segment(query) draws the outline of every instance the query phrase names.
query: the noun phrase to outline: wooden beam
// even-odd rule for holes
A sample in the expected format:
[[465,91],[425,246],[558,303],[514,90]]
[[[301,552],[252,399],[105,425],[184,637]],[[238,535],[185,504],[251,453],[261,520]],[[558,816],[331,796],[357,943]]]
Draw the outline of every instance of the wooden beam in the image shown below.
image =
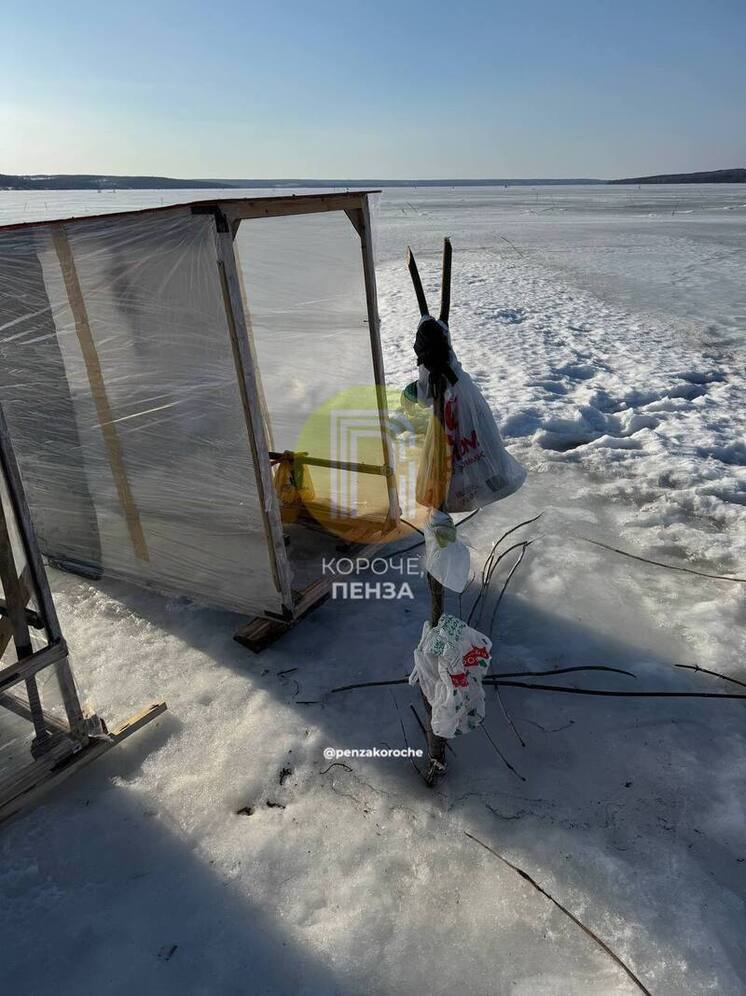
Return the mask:
[[5,481],[10,504],[17,523],[24,549],[26,564],[22,578],[28,574],[30,584],[37,599],[40,613],[50,642],[55,642],[61,638],[61,632],[54,604],[49,587],[46,572],[37,540],[17,462],[12,447],[7,423],[0,405],[0,471]]
[[218,207],[231,219],[250,219],[289,216],[359,208],[366,202],[366,194],[359,192],[346,192],[326,195],[291,195],[281,198],[258,198],[236,202],[228,200],[218,201]]
[[5,691],[22,681],[26,680],[49,666],[58,664],[67,658],[67,648],[64,640],[34,652],[30,656],[6,666],[0,670],[0,691]]
[[[9,644],[13,641],[14,633],[13,622],[9,615],[4,615],[0,620],[0,660],[5,653]],[[25,600],[27,603],[30,597],[29,578],[30,573],[27,565],[24,569],[19,580]]]
[[345,209],[345,213],[362,240],[364,236],[364,222],[362,212],[362,208]]
[[138,560],[149,562],[149,553],[136,502],[127,476],[123,454],[106,389],[104,377],[91,328],[84,298],[71,248],[63,225],[52,225],[51,229],[55,248],[60,264],[67,295],[95,406],[108,460],[134,552]]
[[[0,584],[6,596],[7,614],[12,630],[16,653],[19,663],[30,657],[33,651],[26,611],[28,593],[18,574],[8,525],[2,501],[0,501]],[[25,678],[30,712],[35,731],[35,746],[41,750],[47,749],[50,744],[50,735],[44,723],[40,698],[35,675],[29,675]]]
[[361,215],[362,230],[361,239],[361,246],[370,342],[371,351],[379,416],[379,423],[384,456],[389,504],[389,522],[392,529],[398,528],[400,513],[396,481],[395,463],[390,432],[390,425],[387,404],[384,364],[380,338],[380,319],[378,309],[376,281],[371,224],[367,195],[363,200]]
[[255,367],[249,341],[238,270],[230,224],[225,216],[218,212],[215,217],[216,223],[217,266],[222,290],[228,328],[247,429],[260,507],[275,583],[287,612],[292,609],[292,594],[290,584],[290,572],[284,542],[279,505],[273,482],[266,435],[257,391]]
[[[0,706],[26,720],[33,721],[33,714],[28,704],[24,701],[22,697],[9,692],[0,693]],[[68,724],[47,712],[43,711],[42,715],[46,728],[52,733],[60,733],[70,735],[70,729]]]
[[75,772],[119,744],[167,710],[165,702],[158,702],[142,710],[104,737],[91,738],[84,747],[76,751],[67,750],[62,757],[56,758],[55,753],[64,751],[66,745],[62,744],[43,758],[33,762],[10,782],[3,785],[0,801],[0,823],[8,819],[35,804],[46,794]]
[[[7,424],[0,406],[0,473],[4,478],[8,495],[21,538],[26,559],[26,564],[20,578],[26,605],[31,588],[37,601],[50,647],[65,646],[31,516],[17,463],[11,445]],[[79,698],[65,650],[55,661],[56,673],[70,729],[78,736],[85,735],[85,722]],[[0,632],[0,658],[4,650],[2,632]]]
[[[387,475],[387,466],[383,465],[349,462],[316,457],[312,457],[304,453],[291,453],[293,463],[367,474],[385,476]],[[285,460],[286,456],[285,452],[269,451],[269,457],[272,462],[281,462]]]

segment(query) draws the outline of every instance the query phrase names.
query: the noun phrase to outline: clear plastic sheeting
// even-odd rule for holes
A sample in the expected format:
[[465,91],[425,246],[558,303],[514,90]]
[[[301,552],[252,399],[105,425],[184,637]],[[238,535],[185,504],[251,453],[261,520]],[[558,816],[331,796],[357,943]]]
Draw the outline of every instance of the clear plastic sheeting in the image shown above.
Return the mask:
[[295,449],[306,420],[335,395],[350,388],[373,383],[369,328],[361,259],[360,238],[344,212],[244,220],[235,239],[245,285],[253,335],[271,424],[272,448],[276,450]]
[[[375,382],[360,237],[349,217],[342,210],[329,213],[243,220],[236,237],[254,349],[261,377],[262,399],[270,449],[276,453],[297,452],[336,463],[384,467],[385,460]],[[308,511],[327,530],[349,538],[366,539],[383,528],[390,506],[385,475],[311,465],[305,471],[315,498],[305,503]]]
[[213,216],[178,210],[98,219],[0,232],[0,391],[42,551],[55,562],[80,570],[122,578],[242,612],[282,611],[282,601],[268,542],[229,332],[217,258],[215,222]]

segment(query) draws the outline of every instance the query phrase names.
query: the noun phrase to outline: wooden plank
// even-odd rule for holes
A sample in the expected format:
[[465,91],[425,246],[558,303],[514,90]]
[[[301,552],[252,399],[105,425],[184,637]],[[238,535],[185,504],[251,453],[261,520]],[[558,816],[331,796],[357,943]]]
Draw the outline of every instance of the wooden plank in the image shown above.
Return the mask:
[[[386,465],[349,462],[309,456],[303,452],[298,454],[292,453],[293,463],[320,467],[381,476],[386,476],[387,472]],[[274,462],[280,462],[284,460],[286,453],[277,451],[269,451],[269,459]]]
[[[0,407],[0,471],[3,476],[24,549],[26,564],[20,578],[26,605],[31,589],[36,599],[50,646],[64,646],[60,627],[24,490],[20,472],[10,442],[7,424]],[[55,662],[57,677],[69,725],[76,736],[85,736],[85,721],[67,656],[66,651]],[[4,652],[3,635],[0,630],[0,658]]]
[[239,201],[222,200],[217,203],[220,208],[230,219],[250,219],[289,216],[360,208],[365,201],[366,191],[329,194],[293,195],[280,198],[261,198]]
[[330,592],[330,583],[328,578],[320,578],[306,588],[296,602],[293,612],[293,618],[288,622],[258,617],[241,626],[234,634],[234,640],[257,654],[273,643],[292,628],[303,618],[329,598]]
[[[0,621],[0,660],[5,653],[9,645],[13,639],[13,624],[9,616],[4,616]],[[27,603],[30,596],[29,585],[29,570],[27,565],[24,569],[21,575],[20,582],[24,596]]]
[[[295,626],[297,622],[319,606],[330,596],[332,582],[336,579],[331,576],[322,576],[313,581],[295,599],[293,618],[288,620],[282,620],[260,617],[256,617],[240,627],[233,636],[236,641],[257,653],[274,642]],[[380,551],[380,544],[376,542],[360,546],[353,544],[355,557],[365,559]]]
[[167,708],[165,702],[159,702],[147,707],[126,721],[105,737],[91,738],[86,745],[76,752],[68,753],[49,766],[49,755],[32,763],[24,773],[4,788],[4,793],[0,798],[0,823],[31,807],[50,791],[71,775],[119,744],[163,713]]
[[399,525],[400,512],[395,472],[395,463],[390,431],[387,403],[384,365],[380,337],[380,319],[378,309],[376,281],[371,224],[367,195],[363,200],[360,219],[362,227],[361,244],[371,350],[384,458],[387,470],[386,475],[389,504],[389,520],[391,529],[397,529]]
[[[4,708],[18,716],[29,721],[33,721],[33,717],[31,709],[22,697],[9,692],[0,693],[0,707]],[[51,732],[70,734],[70,729],[68,724],[47,712],[43,710],[42,714],[46,728]]]
[[28,574],[27,587],[31,586],[38,603],[48,637],[51,643],[61,639],[61,631],[37,539],[18,466],[11,444],[7,423],[0,406],[0,471],[5,481],[12,509],[16,520],[26,556],[26,565],[22,578]]
[[61,736],[51,741],[48,750],[40,756],[32,755],[31,759],[15,769],[11,774],[0,779],[0,813],[6,801],[10,801],[33,789],[38,783],[48,777],[52,769],[80,749],[80,745],[69,737]]
[[226,218],[219,213],[216,217],[217,264],[222,288],[227,321],[249,440],[260,506],[275,583],[287,611],[291,611],[292,595],[290,584],[290,573],[284,542],[279,504],[273,483],[266,436],[256,388],[256,373],[249,344],[231,229]]
[[[189,213],[206,205],[211,208],[215,202],[215,198],[195,200],[181,203],[123,211],[112,211],[100,213],[16,223],[0,226],[0,233],[46,227],[52,224],[74,225],[135,217],[147,219],[150,215],[159,217]],[[220,203],[230,206],[259,201],[277,204],[294,204],[301,195],[310,200],[323,198],[332,205],[323,210],[334,210],[343,209],[343,205],[336,206],[335,198],[348,198],[350,191],[335,193],[298,195],[291,193],[280,195],[245,197],[225,197],[220,199]],[[352,192],[356,196],[381,193],[381,188],[374,189],[362,189]],[[277,209],[276,214],[283,213]]]
[[7,614],[11,627],[18,660],[23,659],[33,653],[28,622],[26,616],[26,606],[28,598],[17,572],[5,510],[0,501],[0,585],[4,593],[7,607]]
[[149,562],[149,553],[136,502],[126,472],[123,454],[107,393],[103,373],[89,321],[87,310],[74,259],[64,226],[55,224],[52,228],[53,240],[62,271],[67,295],[93,398],[109,464],[114,480],[120,504],[123,511],[133,549],[137,558],[145,562]]
[[22,681],[26,680],[45,668],[58,664],[67,658],[67,648],[65,642],[62,640],[57,643],[53,644],[34,652],[30,656],[6,666],[0,670],[0,691],[5,691]]

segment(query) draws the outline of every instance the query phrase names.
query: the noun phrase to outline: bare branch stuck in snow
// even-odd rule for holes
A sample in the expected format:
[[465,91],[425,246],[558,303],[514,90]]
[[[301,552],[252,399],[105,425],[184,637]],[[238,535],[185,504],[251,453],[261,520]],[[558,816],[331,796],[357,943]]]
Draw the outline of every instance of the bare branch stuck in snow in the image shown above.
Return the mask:
[[714,574],[682,566],[668,564],[644,557],[584,536],[578,536],[574,538],[588,543],[634,560],[673,571],[686,573],[710,579],[738,583],[746,583],[746,578]]
[[514,864],[493,848],[468,831],[464,831],[465,835],[489,852],[516,873],[552,903],[586,933],[595,943],[601,947],[637,986],[647,996],[652,996],[649,990],[632,970],[608,944],[604,941],[589,927],[585,924],[566,907],[556,899],[521,868]]

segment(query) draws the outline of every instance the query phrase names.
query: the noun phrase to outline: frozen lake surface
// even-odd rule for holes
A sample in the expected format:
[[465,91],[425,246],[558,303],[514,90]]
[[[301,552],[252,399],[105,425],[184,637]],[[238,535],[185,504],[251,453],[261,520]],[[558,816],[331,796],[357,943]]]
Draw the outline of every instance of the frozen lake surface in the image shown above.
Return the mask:
[[[11,992],[102,992],[328,994],[472,993],[487,996],[606,996],[640,991],[599,947],[509,868],[463,835],[466,829],[527,872],[621,955],[655,996],[746,993],[743,923],[746,888],[746,743],[743,701],[593,698],[505,689],[501,696],[527,746],[521,747],[490,692],[485,729],[457,742],[446,781],[430,793],[407,762],[358,759],[330,769],[322,748],[421,744],[407,685],[326,695],[335,685],[397,678],[408,672],[428,605],[427,586],[417,578],[414,602],[328,602],[279,643],[255,659],[230,640],[236,618],[110,582],[93,583],[52,571],[54,593],[83,693],[108,717],[122,718],[157,695],[170,703],[165,718],[85,772],[0,836],[0,923],[7,946],[0,967],[0,990]],[[610,187],[388,189],[376,207],[379,297],[388,381],[402,386],[413,378],[416,306],[403,258],[407,244],[416,252],[428,295],[437,296],[442,237],[454,243],[452,334],[459,357],[490,402],[510,449],[531,471],[519,493],[483,511],[464,528],[478,570],[497,536],[542,511],[540,522],[518,535],[536,538],[499,608],[493,671],[522,671],[603,664],[629,669],[636,677],[565,674],[563,683],[599,688],[727,691],[740,686],[681,668],[706,667],[746,682],[744,586],[630,560],[586,542],[593,539],[693,571],[744,578],[746,559],[745,301],[746,186]],[[5,222],[221,196],[191,191],[0,195]],[[511,759],[521,777],[506,770],[493,745]]]

